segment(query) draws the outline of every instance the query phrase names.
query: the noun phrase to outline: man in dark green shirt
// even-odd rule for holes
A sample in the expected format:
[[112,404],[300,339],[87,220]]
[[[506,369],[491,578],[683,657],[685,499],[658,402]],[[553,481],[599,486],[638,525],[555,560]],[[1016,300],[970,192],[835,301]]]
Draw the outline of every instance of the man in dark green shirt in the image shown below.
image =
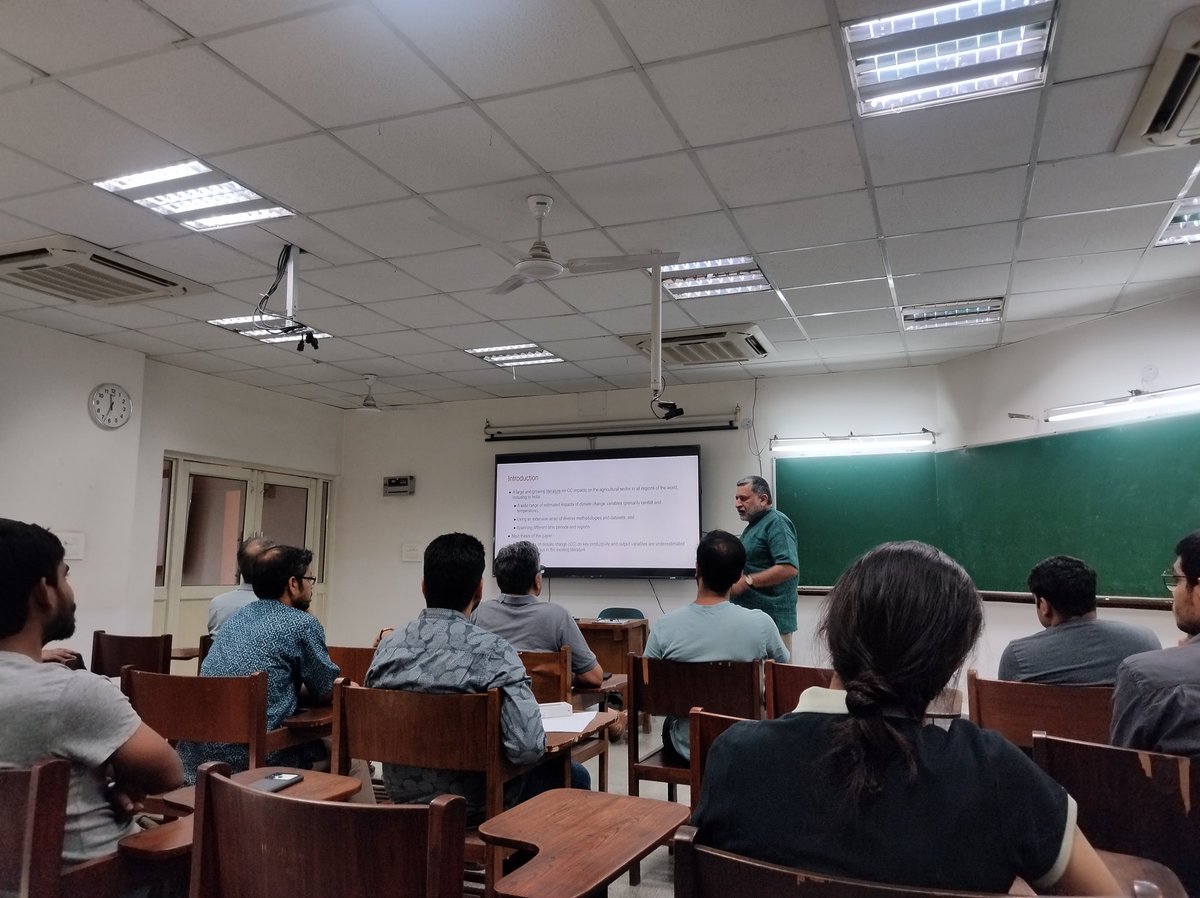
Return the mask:
[[770,487],[766,480],[756,475],[750,475],[738,481],[735,496],[735,506],[741,519],[748,523],[740,537],[747,554],[744,576],[731,588],[730,601],[734,604],[765,611],[775,623],[787,648],[791,652],[792,634],[796,628],[796,614],[798,577],[798,547],[795,527],[786,516],[773,507]]

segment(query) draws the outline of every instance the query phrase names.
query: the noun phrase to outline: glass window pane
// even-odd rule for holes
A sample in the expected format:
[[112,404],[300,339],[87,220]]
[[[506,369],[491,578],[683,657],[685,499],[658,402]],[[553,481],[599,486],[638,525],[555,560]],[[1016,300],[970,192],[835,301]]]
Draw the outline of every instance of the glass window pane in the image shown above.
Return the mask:
[[302,487],[288,486],[266,482],[264,486],[261,519],[261,527],[263,535],[279,544],[300,547],[306,547],[308,490]]
[[166,580],[166,561],[169,527],[170,497],[170,487],[174,461],[170,459],[164,459],[162,473],[160,500],[160,514],[158,530],[155,577],[155,587],[165,586]]
[[237,581],[236,552],[242,536],[246,501],[247,485],[246,481],[202,475],[191,475],[189,483],[188,517],[182,568],[182,586],[211,585],[235,585]]
[[325,582],[326,568],[325,563],[327,539],[329,504],[330,481],[321,481],[320,515],[318,523],[320,530],[320,553],[318,575],[320,582]]

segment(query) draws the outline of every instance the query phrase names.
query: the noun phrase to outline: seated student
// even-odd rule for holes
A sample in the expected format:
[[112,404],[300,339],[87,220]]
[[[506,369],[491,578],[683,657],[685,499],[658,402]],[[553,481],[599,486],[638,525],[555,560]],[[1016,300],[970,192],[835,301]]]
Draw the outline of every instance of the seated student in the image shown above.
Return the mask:
[[[662,616],[652,625],[644,653],[646,657],[689,662],[732,660],[745,661],[768,658],[785,663],[791,657],[772,618],[763,611],[734,605],[729,600],[731,587],[741,578],[746,561],[745,547],[738,538],[722,530],[712,530],[701,539],[696,552],[697,597],[693,603]],[[690,759],[689,722],[686,717],[667,717],[663,729],[664,757],[669,763],[686,767]]]
[[880,545],[855,561],[839,579],[827,599],[821,631],[827,641],[835,674],[830,687],[805,689],[795,711],[777,720],[736,723],[712,743],[694,820],[700,842],[762,860],[835,875],[906,886],[1005,893],[1017,875],[1037,889],[1077,895],[1119,895],[1122,890],[1075,824],[1077,806],[1065,791],[1001,736],[958,719],[947,730],[922,723],[923,712],[970,653],[982,627],[982,600],[966,572],[940,550],[916,541]]
[[[471,623],[468,617],[483,597],[484,546],[472,535],[452,532],[435,538],[425,550],[422,590],[427,606],[415,621],[381,639],[365,681],[369,687],[440,693],[476,693],[495,688],[501,691],[501,740],[506,758],[515,765],[533,764],[545,752],[545,738],[540,711],[531,690],[530,679],[514,648],[502,638]],[[460,794],[467,799],[467,825],[479,824],[485,811],[483,774],[388,764],[384,766],[384,780],[390,795],[396,803],[427,803],[442,793]],[[561,771],[554,765],[542,765],[524,777],[508,782],[504,801],[507,807],[540,791],[562,785]]]
[[1176,558],[1171,569],[1162,575],[1173,596],[1173,612],[1178,627],[1185,635],[1180,645],[1128,657],[1119,667],[1114,691],[1111,739],[1113,745],[1177,755],[1200,759],[1200,529],[1181,539],[1175,547]]
[[1148,628],[1122,622],[1096,619],[1096,572],[1081,559],[1060,555],[1041,560],[1029,573],[1027,584],[1035,599],[1035,613],[1045,630],[1010,642],[1001,656],[998,679],[1062,685],[1111,685],[1115,682],[1117,666],[1129,655],[1161,648],[1158,637]]
[[61,542],[49,531],[36,525],[0,518],[0,714],[0,763],[25,767],[50,756],[71,761],[63,850],[63,862],[72,863],[114,854],[119,839],[139,829],[131,819],[143,795],[171,790],[184,782],[179,758],[166,741],[140,720],[119,688],[106,677],[42,661],[44,644],[69,637],[74,633],[76,605]]
[[256,600],[253,583],[253,569],[260,555],[267,549],[276,544],[270,540],[259,536],[248,538],[240,543],[237,552],[236,559],[240,582],[234,589],[214,597],[209,603],[208,618],[208,633],[215,637],[222,624],[240,609]]

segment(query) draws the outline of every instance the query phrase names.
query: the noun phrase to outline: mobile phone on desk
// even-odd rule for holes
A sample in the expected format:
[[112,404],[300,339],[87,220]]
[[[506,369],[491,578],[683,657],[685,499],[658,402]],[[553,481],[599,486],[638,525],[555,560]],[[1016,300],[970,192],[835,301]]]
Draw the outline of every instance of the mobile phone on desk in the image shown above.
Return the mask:
[[303,780],[303,775],[299,773],[283,772],[275,772],[251,783],[250,788],[267,792],[277,792]]
[[612,671],[605,671],[602,678],[603,680],[607,680],[611,678],[612,676]]

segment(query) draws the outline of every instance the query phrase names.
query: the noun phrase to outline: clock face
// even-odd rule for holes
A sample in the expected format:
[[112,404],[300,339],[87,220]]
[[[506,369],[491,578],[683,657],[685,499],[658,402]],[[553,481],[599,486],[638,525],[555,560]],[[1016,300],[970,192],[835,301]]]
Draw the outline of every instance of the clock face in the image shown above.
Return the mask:
[[106,429],[116,429],[128,422],[132,416],[133,406],[129,393],[122,386],[112,383],[104,383],[96,387],[91,393],[89,400],[89,411],[94,422],[99,426]]

